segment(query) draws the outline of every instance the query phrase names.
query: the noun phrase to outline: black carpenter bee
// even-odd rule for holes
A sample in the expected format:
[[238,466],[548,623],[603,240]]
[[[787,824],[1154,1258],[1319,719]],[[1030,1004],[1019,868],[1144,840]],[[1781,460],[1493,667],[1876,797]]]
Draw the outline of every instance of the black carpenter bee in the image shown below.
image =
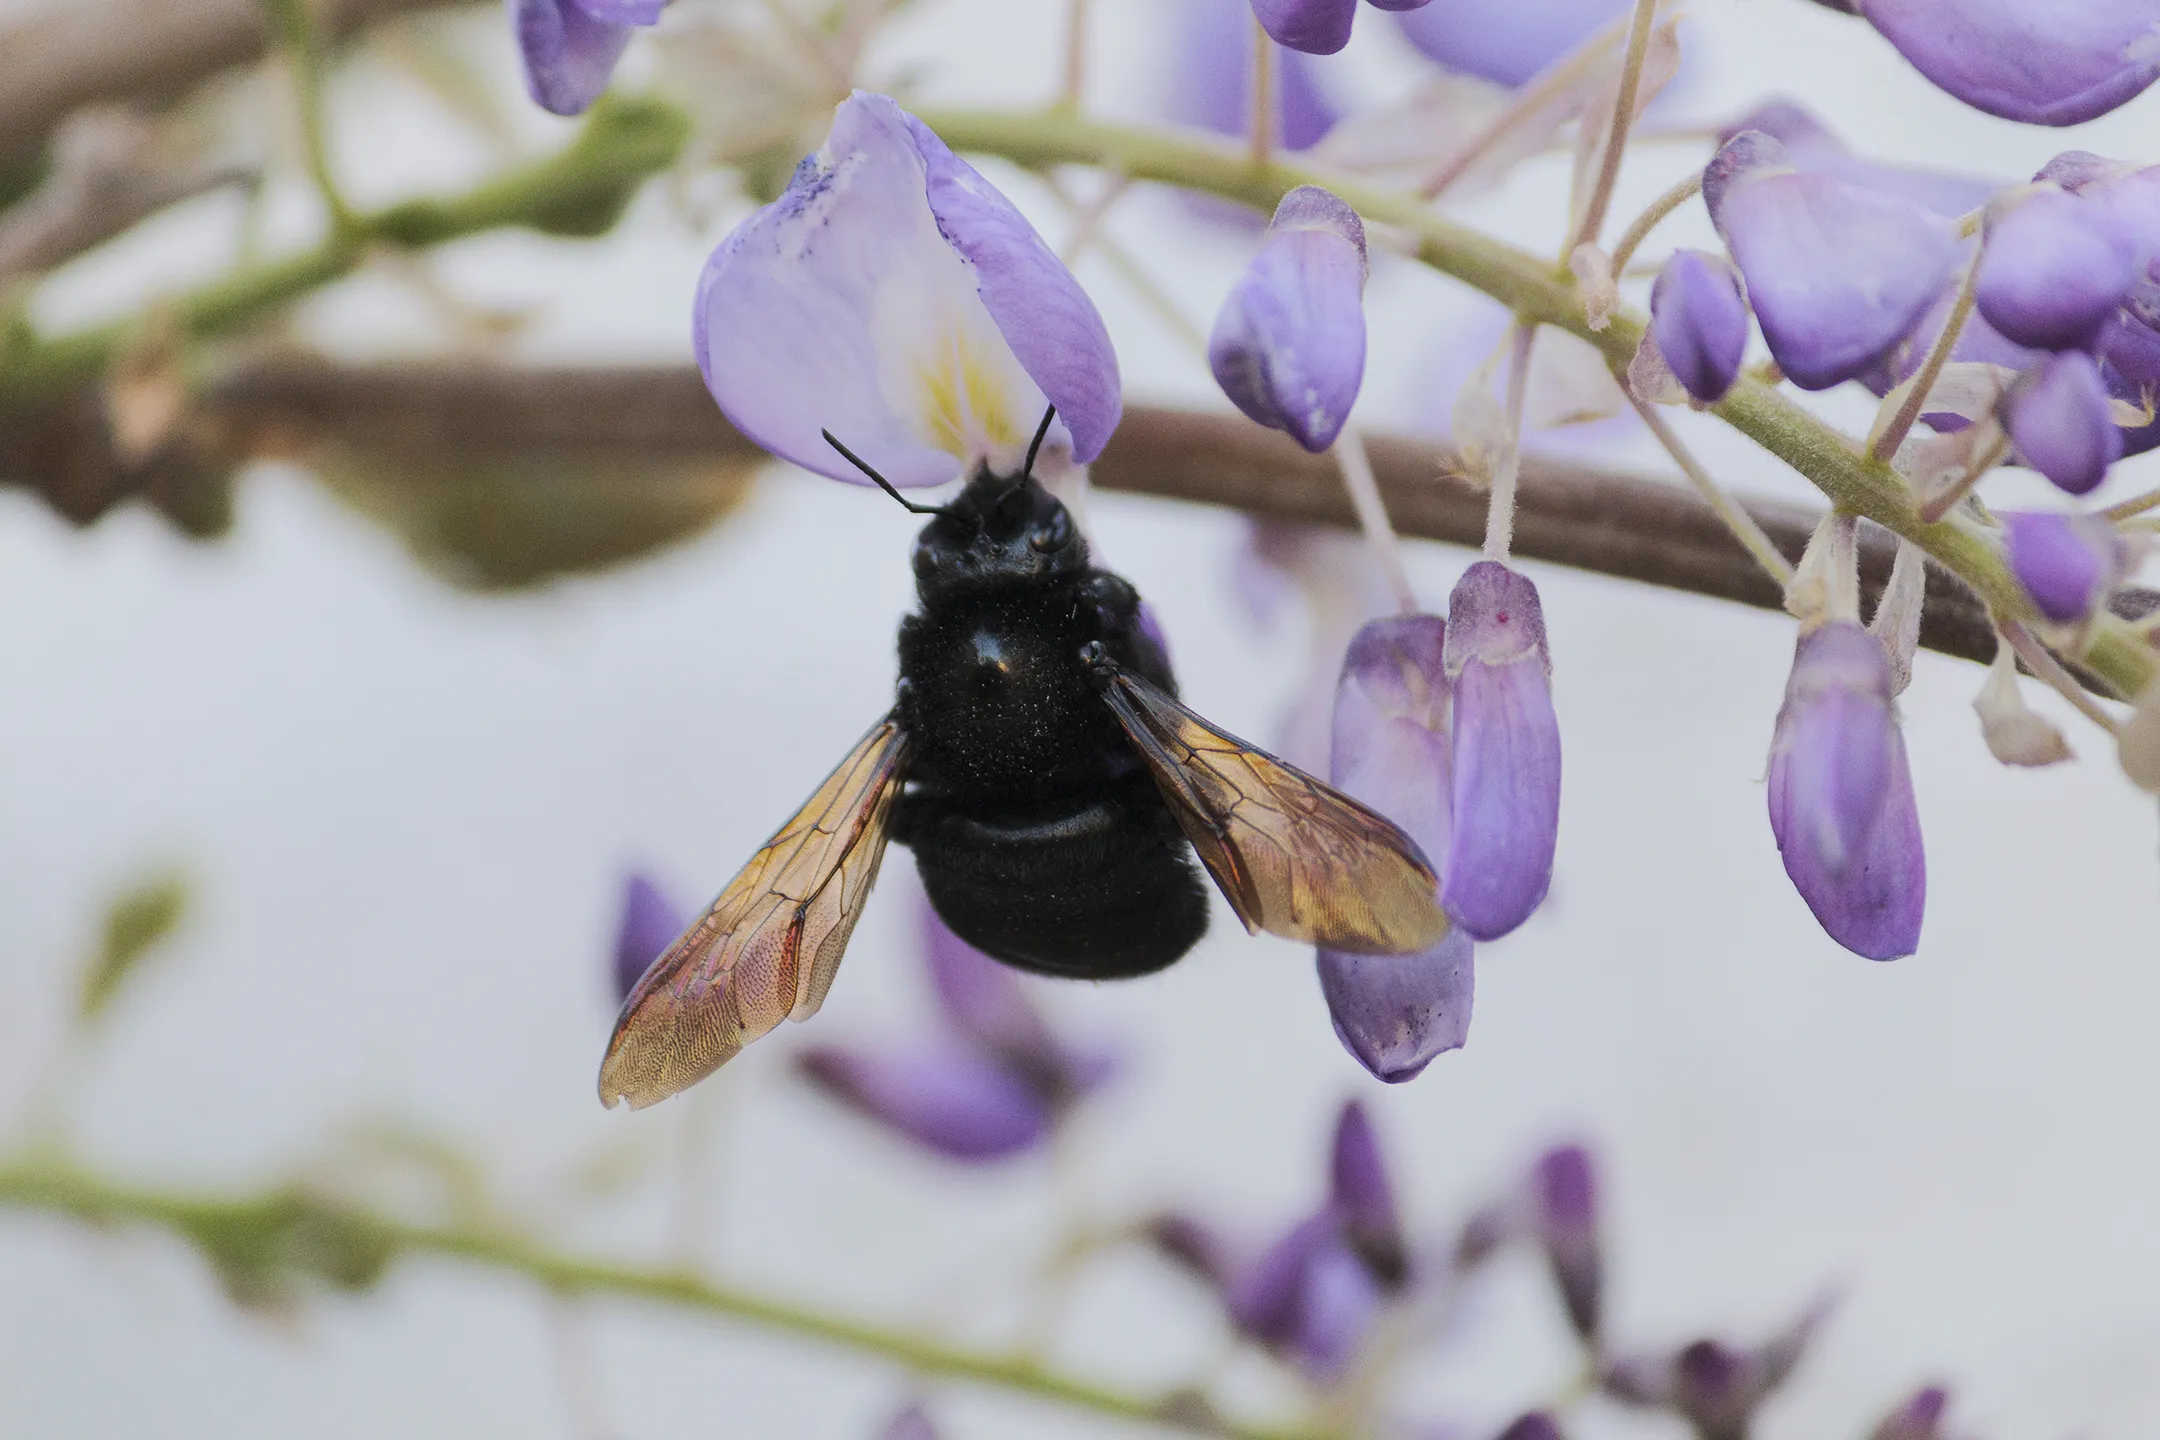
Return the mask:
[[912,556],[921,609],[901,623],[897,702],[690,928],[650,966],[627,999],[600,1069],[601,1100],[644,1107],[690,1086],[786,1018],[805,1019],[821,1006],[891,838],[911,847],[932,905],[956,934],[1005,963],[1047,975],[1104,980],[1154,973],[1184,955],[1206,931],[1208,907],[1194,852],[1247,927],[1350,952],[1389,954],[1423,951],[1446,934],[1433,870],[1413,839],[1376,812],[1212,725],[1179,703],[1167,656],[1128,581],[1096,567],[1070,513],[1032,474],[1051,417],[1046,415],[1019,474],[980,469],[947,507],[916,506],[828,433],[825,439],[909,510],[930,515]]

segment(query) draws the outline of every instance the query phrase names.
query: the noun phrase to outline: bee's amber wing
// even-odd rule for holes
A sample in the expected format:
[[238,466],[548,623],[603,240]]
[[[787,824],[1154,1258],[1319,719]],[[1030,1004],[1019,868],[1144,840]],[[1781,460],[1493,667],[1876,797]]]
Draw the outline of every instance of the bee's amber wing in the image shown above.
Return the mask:
[[891,808],[903,781],[907,735],[889,718],[868,732],[796,815],[776,833],[691,927],[647,969],[627,999],[600,1068],[599,1089],[603,1105],[649,1106],[698,1082],[784,1019],[805,1020],[821,1006],[882,860]]
[[1148,680],[1103,661],[1104,696],[1150,770],[1170,809],[1247,929],[1311,942],[1328,949],[1371,954],[1406,954],[1429,948],[1447,935],[1449,922],[1437,903],[1437,878],[1416,841],[1385,817],[1307,774],[1213,726]]

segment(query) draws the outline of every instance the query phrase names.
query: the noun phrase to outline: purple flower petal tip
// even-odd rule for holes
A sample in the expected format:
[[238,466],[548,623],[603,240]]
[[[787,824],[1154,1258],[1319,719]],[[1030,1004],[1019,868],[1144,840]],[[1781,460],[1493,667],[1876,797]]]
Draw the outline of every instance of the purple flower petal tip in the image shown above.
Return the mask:
[[1897,347],[1924,318],[1952,275],[1960,247],[1954,224],[1910,200],[1821,172],[1795,169],[1787,147],[1761,132],[1748,130],[1727,141],[1705,171],[1704,192],[1712,217],[1745,279],[1748,296],[1773,356],[1787,375],[1804,389],[1820,390],[1862,375]]
[[1498,1440],[1564,1440],[1563,1433],[1551,1417],[1541,1412],[1531,1412],[1520,1417],[1500,1433]]
[[1590,1154],[1580,1146],[1563,1146],[1545,1153],[1532,1169],[1537,1231],[1570,1321],[1577,1334],[1587,1340],[1598,1336],[1602,1318],[1603,1270],[1599,1233],[1596,1178]]
[[609,21],[578,0],[505,0],[528,94],[535,103],[554,114],[573,117],[589,108],[605,90],[634,30],[632,24]]
[[2094,357],[2080,350],[2051,354],[2017,379],[1999,406],[2005,427],[2026,462],[2067,493],[2083,496],[2099,486],[2125,450],[2124,433],[2113,416],[2107,384]]
[[1357,0],[1251,0],[1252,10],[1269,36],[1278,43],[1290,49],[1310,54],[1333,54],[1343,49],[1350,39],[1356,14]]
[[1627,12],[1629,0],[1434,0],[1429,4],[1398,16],[1397,23],[1410,42],[1430,60],[1447,68],[1512,87],[1524,84],[1601,28]]
[[1917,950],[1925,902],[1925,867],[1921,833],[1905,747],[1893,704],[1890,661],[1880,642],[1856,623],[1839,621],[1802,634],[1775,731],[1768,776],[1768,814],[1788,875],[1830,938],[1862,957],[1887,961]]
[[1355,211],[1325,190],[1304,185],[1284,196],[1257,253],[1218,314],[1209,346],[1210,367],[1226,395],[1253,421],[1285,431],[1315,454],[1328,449],[1346,423],[1362,382],[1366,343],[1363,292],[1368,268],[1364,229]]
[[997,1161],[1031,1151],[1049,1137],[1055,1117],[1038,1090],[989,1058],[950,1046],[899,1053],[875,1052],[820,1045],[807,1047],[796,1056],[800,1072],[822,1092],[858,1114],[945,1158],[967,1162]]
[[686,916],[643,874],[633,873],[625,879],[614,944],[612,972],[618,1002],[625,1000],[647,968],[672,945],[686,927]]
[[1749,334],[1749,313],[1740,276],[1724,258],[1685,248],[1676,252],[1660,273],[1651,292],[1652,335],[1670,370],[1692,397],[1706,405],[1721,400],[1739,375]]
[[2136,251],[2128,230],[2106,207],[2056,188],[2034,191],[1989,219],[1984,259],[1975,291],[1979,311],[1998,332],[2018,344],[2049,351],[2089,347],[2129,294],[2137,278]]
[[1107,331],[1086,293],[1009,200],[890,98],[859,92],[839,107],[826,145],[802,163],[782,197],[749,218],[722,242],[705,265],[693,314],[693,344],[709,390],[736,426],[778,456],[833,479],[868,483],[822,439],[828,428],[898,487],[938,485],[981,463],[1016,470],[1047,404],[1058,407],[1049,443],[1083,464],[1098,455],[1122,414],[1118,370]]
[[1451,774],[1452,802],[1450,848],[1441,897],[1448,914],[1476,940],[1494,940],[1517,928],[1536,908],[1549,888],[1557,837],[1561,772],[1560,734],[1551,696],[1549,653],[1539,597],[1533,582],[1496,562],[1482,560],[1468,569],[1452,593],[1446,636],[1446,669],[1453,683],[1454,719]]
[[1943,1386],[1929,1386],[1920,1390],[1887,1415],[1870,1436],[1870,1440],[1940,1440],[1943,1420],[1948,1408],[1949,1394]]
[[1410,956],[1372,956],[1321,950],[1316,958],[1319,979],[1335,1032],[1346,1050],[1375,1078],[1392,1085],[1416,1079],[1436,1057],[1466,1044],[1474,1006],[1474,941],[1460,926],[1434,949]]
[[921,1404],[910,1404],[893,1416],[881,1433],[880,1440],[939,1440],[939,1433]]
[[2041,512],[2003,511],[1996,514],[2005,531],[2007,558],[2013,573],[2044,617],[2059,624],[2075,624],[2089,617],[2126,573],[2129,557],[2126,539],[2103,517]]
[[2143,92],[2160,73],[2160,0],[1969,0],[1856,0],[1855,7],[1911,64],[1937,86],[1972,107],[2009,120],[2052,127],[2079,124],[2113,110]]

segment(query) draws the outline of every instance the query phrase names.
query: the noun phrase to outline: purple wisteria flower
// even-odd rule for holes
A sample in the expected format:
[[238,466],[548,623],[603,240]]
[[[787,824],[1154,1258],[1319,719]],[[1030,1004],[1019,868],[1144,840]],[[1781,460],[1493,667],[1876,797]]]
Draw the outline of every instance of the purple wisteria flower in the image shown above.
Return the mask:
[[1949,280],[1961,247],[1953,224],[1916,203],[1826,173],[1797,169],[1783,143],[1760,131],[1744,131],[1728,140],[1705,170],[1703,189],[1710,214],[1742,274],[1766,342],[1782,370],[1803,388],[1817,391],[1861,375],[1886,357],[1921,322]]
[[625,878],[612,958],[611,974],[617,1003],[623,1002],[652,962],[664,953],[686,927],[687,918],[645,874],[632,872]]
[[1596,1342],[1603,1324],[1603,1261],[1596,1174],[1590,1153],[1579,1145],[1557,1147],[1539,1158],[1531,1171],[1532,1230],[1545,1254],[1572,1328],[1585,1342]]
[[1409,1254],[1378,1140],[1362,1107],[1352,1101],[1340,1113],[1331,1149],[1329,1193],[1321,1205],[1256,1254],[1244,1254],[1204,1221],[1175,1213],[1159,1217],[1150,1228],[1156,1246],[1216,1292],[1235,1331],[1323,1383],[1342,1376],[1382,1310],[1403,1294],[1412,1279]]
[[1508,1425],[1498,1436],[1496,1440],[1564,1440],[1564,1434],[1551,1416],[1541,1411],[1534,1411],[1525,1414]]
[[926,902],[921,905],[923,954],[943,1020],[943,1035],[905,1048],[868,1049],[827,1044],[807,1046],[796,1057],[802,1074],[822,1091],[849,1108],[940,1156],[963,1162],[995,1161],[1027,1153],[1044,1143],[1075,1104],[1107,1080],[1116,1067],[1109,1053],[1074,1047],[1055,1034],[1027,996],[1019,976],[954,936]]
[[[1372,621],[1357,633],[1348,649],[1335,698],[1330,779],[1339,789],[1386,814],[1416,840],[1438,872],[1447,873],[1451,820],[1450,684],[1445,671],[1445,624],[1438,616],[1411,615]],[[1474,994],[1473,941],[1459,926],[1434,948],[1411,956],[1372,956],[1319,950],[1316,967],[1337,1035],[1347,1050],[1376,1077],[1390,1084],[1413,1080],[1439,1054],[1462,1047],[1468,1035]]]
[[1668,261],[1654,284],[1651,299],[1651,335],[1672,374],[1696,401],[1709,405],[1723,398],[1739,374],[1749,334],[1749,309],[1739,273],[1721,257],[1682,248]]
[[1881,642],[1854,621],[1833,621],[1802,633],[1775,729],[1767,778],[1770,822],[1789,877],[1831,939],[1866,958],[1888,961],[1916,951],[1925,903],[1925,856],[1907,756],[1895,709],[1891,661]]
[[1445,638],[1445,669],[1453,688],[1452,803],[1450,847],[1442,891],[1442,905],[1461,928],[1478,940],[1496,940],[1520,926],[1544,899],[1549,887],[1557,838],[1561,772],[1560,735],[1551,697],[1550,656],[1539,596],[1532,581],[1496,561],[1479,561],[1466,571],[1451,595]]
[[822,439],[827,428],[898,487],[939,485],[981,464],[1016,470],[1047,404],[1058,408],[1047,451],[1084,465],[1099,453],[1122,414],[1117,362],[1101,317],[1071,274],[1006,198],[916,119],[886,97],[859,92],[839,107],[827,143],[799,167],[782,198],[754,214],[721,243],[704,268],[693,317],[693,341],[709,390],[738,428],[776,455],[831,478],[868,483]]
[[1722,141],[1749,130],[1758,130],[1783,143],[1789,163],[1800,170],[1827,174],[1864,188],[1898,196],[1941,216],[1956,219],[1979,208],[2004,186],[2002,182],[1951,172],[1882,163],[1853,153],[1819,118],[1794,101],[1776,100],[1763,105],[1723,128]]
[[1890,1412],[1871,1434],[1870,1440],[1941,1440],[1943,1433],[1942,1423],[1948,1408],[1949,1398],[1947,1390],[1940,1386],[1928,1386],[1917,1392]]
[[2037,188],[1990,212],[1976,296],[1979,311],[1998,332],[2019,345],[2048,350],[2088,349],[2127,299],[2137,277],[2137,251],[2127,227],[2104,205],[2055,188]]
[[[1350,40],[1359,0],[1250,0],[1252,11],[1273,40],[1291,49],[1312,54],[1333,54],[1344,48]],[[1430,0],[1367,0],[1377,8],[1394,11],[1410,11],[1425,5]]]
[[2011,570],[2043,616],[2056,623],[2073,625],[2091,616],[2113,588],[2125,578],[2129,564],[2129,547],[2123,536],[2103,517],[2049,512],[2003,511],[1996,514],[2004,529],[2006,554]]
[[1755,1346],[1738,1347],[1713,1339],[1700,1339],[1669,1355],[1636,1354],[1620,1357],[1607,1366],[1601,1382],[1604,1393],[1624,1403],[1675,1412],[1689,1422],[1699,1440],[1748,1440],[1757,1412],[1798,1366],[1830,1312],[1830,1303],[1818,1300],[1784,1330]]
[[1262,425],[1286,431],[1310,452],[1325,452],[1346,424],[1362,380],[1366,345],[1363,293],[1368,271],[1364,228],[1355,210],[1322,188],[1301,185],[1282,198],[1257,253],[1219,312],[1209,345],[1209,364],[1222,390],[1245,415]]
[[911,1403],[895,1414],[880,1433],[880,1440],[939,1440],[939,1433],[923,1406],[918,1403]]
[[1436,0],[1396,17],[1398,26],[1417,49],[1440,66],[1512,87],[1523,84],[1630,9],[1629,0]]
[[2137,96],[2160,77],[2160,0],[1913,0],[1853,0],[1849,6],[1875,26],[1910,63],[1937,86],[1972,107],[2012,121],[2049,126],[2075,125],[2109,112]]
[[589,108],[609,84],[614,68],[636,28],[656,25],[667,0],[505,0],[519,52],[527,90],[534,102],[557,115],[574,116]]
[[2072,350],[2049,355],[2018,378],[2005,394],[1999,407],[2002,422],[2025,461],[2065,492],[2081,496],[2098,487],[2125,450],[2124,434],[2114,417],[2109,390],[2095,359],[2086,352]]
[[[1167,108],[1173,119],[1226,135],[1243,136],[1250,132],[1253,93],[1252,70],[1255,45],[1250,0],[1184,0],[1179,21]],[[1305,54],[1277,46],[1274,58],[1278,144],[1287,151],[1302,151],[1322,140],[1341,117],[1314,74],[1314,62]],[[1245,216],[1252,213],[1224,202],[1214,202]]]

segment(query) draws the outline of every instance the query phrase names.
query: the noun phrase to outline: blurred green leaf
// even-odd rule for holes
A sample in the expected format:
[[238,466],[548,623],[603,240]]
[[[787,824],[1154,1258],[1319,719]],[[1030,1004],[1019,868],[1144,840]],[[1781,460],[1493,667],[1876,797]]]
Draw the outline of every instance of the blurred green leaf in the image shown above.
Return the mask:
[[605,571],[701,533],[740,505],[757,467],[757,461],[627,459],[617,452],[568,453],[556,451],[526,456],[364,453],[345,449],[317,460],[317,474],[334,495],[398,535],[423,565],[455,586],[489,592],[523,589],[563,576]]
[[136,970],[142,960],[174,932],[184,917],[189,904],[189,888],[183,876],[170,875],[147,882],[125,893],[112,904],[105,917],[101,947],[85,975],[78,1013],[85,1023],[100,1016]]

